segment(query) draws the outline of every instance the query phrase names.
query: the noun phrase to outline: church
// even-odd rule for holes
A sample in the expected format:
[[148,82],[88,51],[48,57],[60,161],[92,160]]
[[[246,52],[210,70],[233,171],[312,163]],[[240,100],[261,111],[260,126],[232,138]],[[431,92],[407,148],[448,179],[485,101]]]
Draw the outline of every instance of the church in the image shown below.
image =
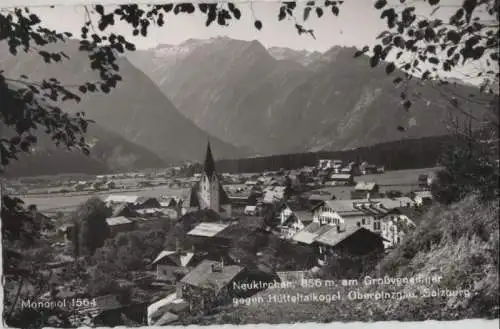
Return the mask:
[[211,149],[210,143],[208,143],[204,163],[204,165],[200,181],[196,183],[196,185],[191,188],[189,197],[186,204],[183,205],[183,209],[189,212],[207,209],[211,209],[223,217],[227,218],[231,217],[231,204],[226,192],[222,187],[221,180],[216,171],[215,165]]

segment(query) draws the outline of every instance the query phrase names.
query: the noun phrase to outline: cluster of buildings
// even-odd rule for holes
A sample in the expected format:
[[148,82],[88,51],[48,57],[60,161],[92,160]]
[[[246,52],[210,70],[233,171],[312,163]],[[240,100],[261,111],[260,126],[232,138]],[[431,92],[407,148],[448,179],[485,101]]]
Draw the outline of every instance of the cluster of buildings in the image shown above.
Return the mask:
[[[167,325],[195,312],[208,311],[215,305],[229,301],[234,297],[244,297],[256,293],[259,289],[236,291],[234,287],[255,282],[275,282],[296,275],[307,275],[328,264],[330,257],[349,255],[367,257],[373,254],[381,255],[401,242],[407,234],[417,227],[423,209],[432,199],[425,185],[431,184],[423,177],[418,178],[421,191],[408,196],[388,196],[381,192],[380,186],[373,182],[355,181],[354,177],[372,172],[380,173],[382,169],[367,165],[346,164],[332,160],[321,160],[317,167],[305,167],[299,170],[287,170],[246,175],[219,175],[216,170],[211,148],[208,144],[202,172],[193,176],[178,189],[180,193],[155,197],[125,195],[110,195],[102,200],[112,209],[112,215],[106,219],[112,235],[144,228],[161,228],[165,222],[180,223],[184,230],[173,248],[163,250],[151,261],[147,271],[152,272],[155,287],[175,287],[174,291],[165,290],[165,295],[154,299],[143,309],[146,319],[136,320],[151,325]],[[285,246],[287,259],[302,264],[292,270],[283,268],[269,268],[259,262],[260,256],[265,257],[267,245],[253,255],[257,260],[249,262],[244,251],[234,249],[234,240],[254,236],[265,236],[264,242],[274,238]],[[117,302],[115,297],[108,296],[102,300],[113,306],[97,312],[92,323],[106,325],[105,315],[130,312],[131,305]],[[342,197],[337,197],[317,186],[349,186],[349,193]],[[294,253],[295,247],[313,256],[304,263],[300,255]]]

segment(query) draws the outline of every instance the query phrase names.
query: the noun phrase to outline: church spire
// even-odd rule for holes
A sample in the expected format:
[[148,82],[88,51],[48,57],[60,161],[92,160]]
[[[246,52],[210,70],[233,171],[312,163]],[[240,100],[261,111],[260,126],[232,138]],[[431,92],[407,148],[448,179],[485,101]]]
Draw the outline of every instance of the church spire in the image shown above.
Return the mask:
[[207,147],[206,154],[204,164],[204,170],[208,177],[210,177],[214,174],[215,170],[215,166],[213,158],[211,149],[210,142],[207,143]]

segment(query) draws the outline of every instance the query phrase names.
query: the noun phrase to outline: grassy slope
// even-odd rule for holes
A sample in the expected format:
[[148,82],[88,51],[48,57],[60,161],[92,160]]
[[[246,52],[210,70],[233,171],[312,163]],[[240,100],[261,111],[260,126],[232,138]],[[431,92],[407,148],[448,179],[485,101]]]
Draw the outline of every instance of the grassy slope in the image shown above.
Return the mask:
[[[288,303],[263,303],[237,307],[231,306],[227,307],[219,313],[194,322],[207,323],[275,323],[351,321],[378,321],[389,320],[416,321],[429,319],[444,320],[452,320],[472,318],[498,318],[498,263],[499,241],[498,202],[481,206],[473,196],[449,207],[434,206],[428,213],[419,228],[379,264],[378,275],[387,275],[395,277],[409,277],[419,275],[442,275],[443,279],[440,284],[434,284],[432,288],[448,289],[453,290],[470,287],[472,291],[471,297],[418,298],[409,300],[355,301],[346,299],[333,303],[315,302],[298,304]],[[312,293],[312,289],[296,288],[296,289],[265,291],[259,294],[266,299],[269,294],[286,293],[292,295],[298,293]],[[342,295],[346,297],[348,291],[357,288],[340,287],[315,289],[316,293],[331,293],[340,290]],[[391,290],[391,287],[370,287],[358,286],[359,291]],[[392,289],[408,291],[415,291],[424,286],[411,285]]]

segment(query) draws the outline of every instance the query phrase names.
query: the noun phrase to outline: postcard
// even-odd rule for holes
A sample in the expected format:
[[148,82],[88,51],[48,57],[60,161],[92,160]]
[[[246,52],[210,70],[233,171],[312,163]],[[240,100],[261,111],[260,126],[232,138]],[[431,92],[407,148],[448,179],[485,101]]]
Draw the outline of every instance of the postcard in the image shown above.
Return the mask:
[[3,295],[3,324],[15,328],[51,328],[209,325],[359,323],[446,321],[487,321],[499,325],[499,213],[498,1],[329,1],[320,1],[173,2],[37,5],[3,4],[0,10],[0,156]]

